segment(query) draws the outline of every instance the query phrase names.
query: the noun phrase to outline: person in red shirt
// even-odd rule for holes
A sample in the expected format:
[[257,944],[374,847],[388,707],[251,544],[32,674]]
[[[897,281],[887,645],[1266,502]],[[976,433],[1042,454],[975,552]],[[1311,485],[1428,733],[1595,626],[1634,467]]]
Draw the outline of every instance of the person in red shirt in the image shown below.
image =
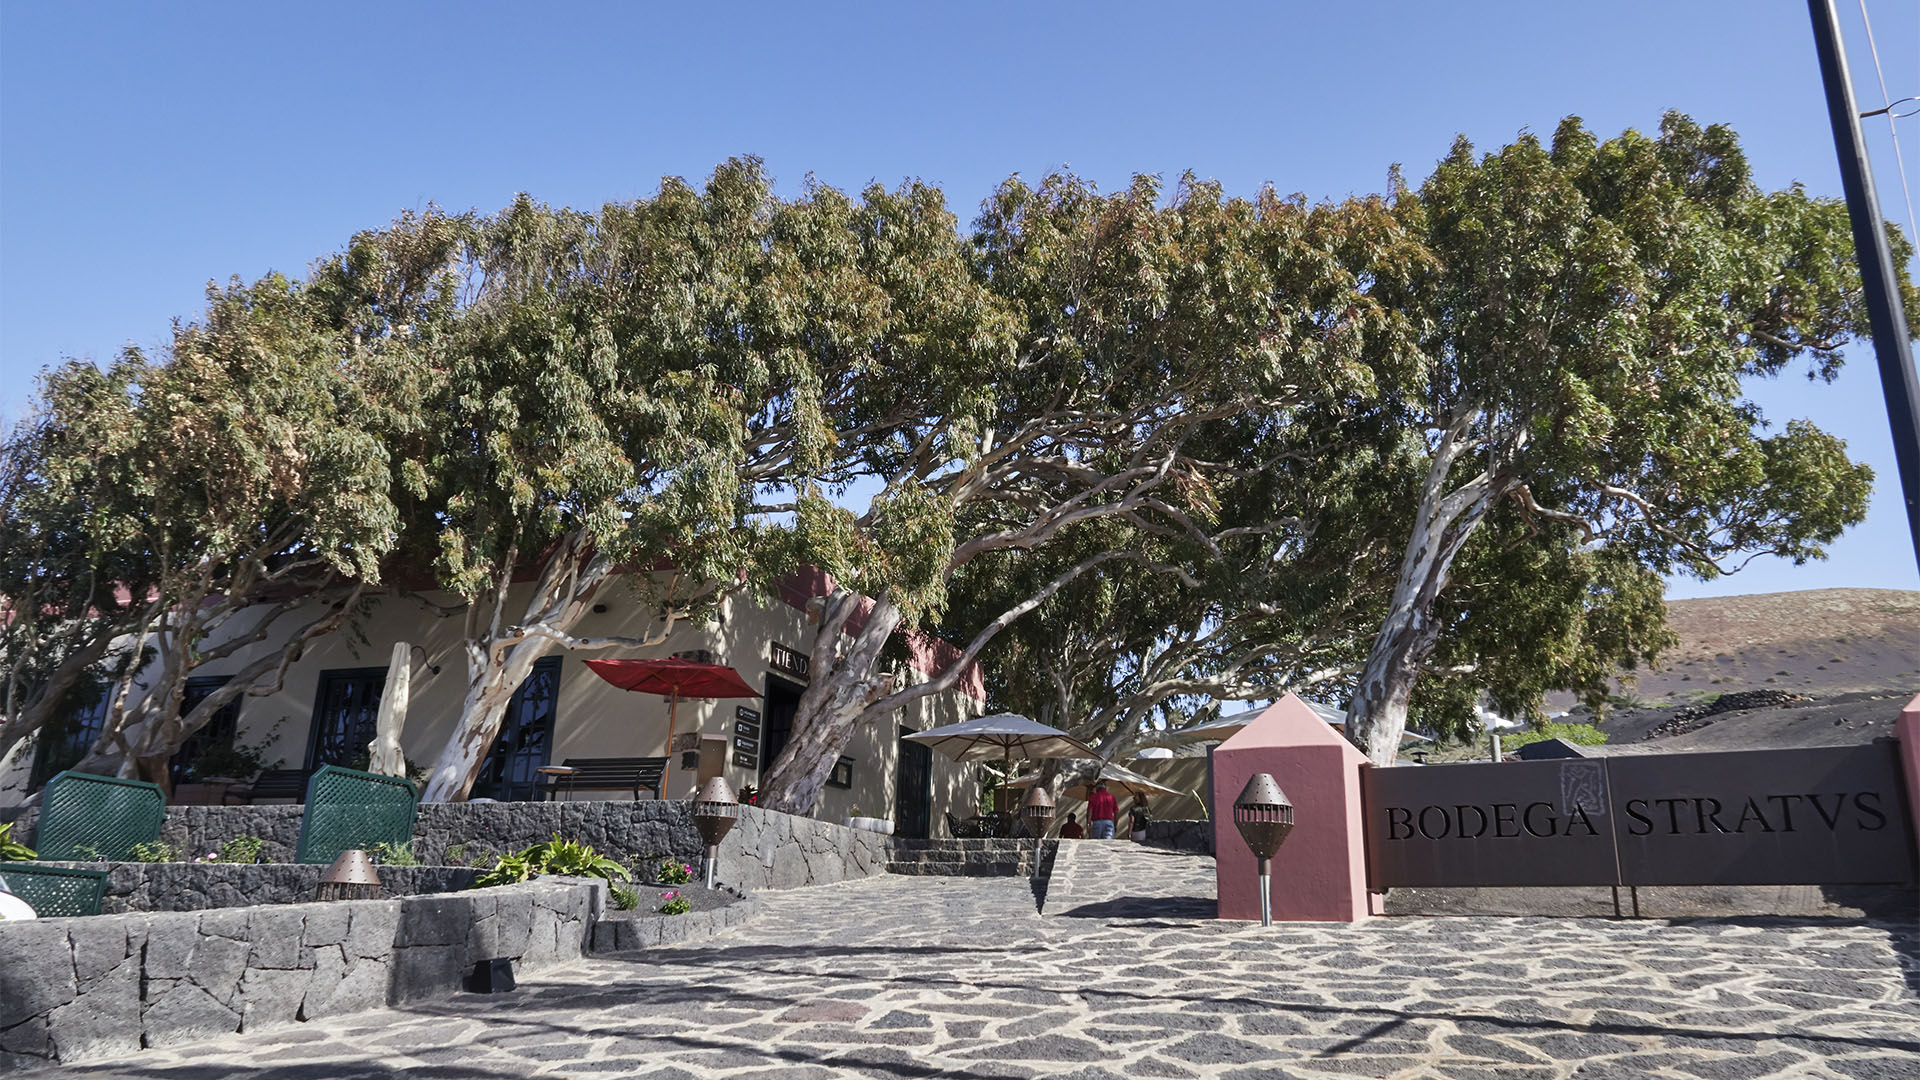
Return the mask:
[[1061,827],[1060,836],[1064,839],[1080,839],[1085,837],[1085,830],[1076,819],[1076,814],[1069,813],[1066,823]]
[[1117,815],[1117,803],[1113,795],[1109,792],[1105,780],[1096,783],[1088,798],[1089,825],[1093,839],[1102,840],[1111,840],[1115,834],[1115,819]]

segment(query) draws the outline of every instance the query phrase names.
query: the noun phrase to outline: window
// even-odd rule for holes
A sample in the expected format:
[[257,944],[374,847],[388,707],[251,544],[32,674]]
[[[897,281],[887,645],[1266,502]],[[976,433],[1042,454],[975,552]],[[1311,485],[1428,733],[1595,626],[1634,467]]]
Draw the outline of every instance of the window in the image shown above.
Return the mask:
[[561,671],[561,657],[550,657],[539,660],[510,700],[499,733],[471,793],[502,801],[532,801],[538,798],[538,784],[543,778],[534,771],[550,762],[553,729],[557,711],[557,694]]
[[29,790],[38,790],[49,779],[79,762],[103,730],[107,704],[107,687],[92,681],[82,681],[69,691],[57,712],[37,732],[35,757],[29,780]]
[[[173,784],[185,782],[190,776],[189,770],[196,759],[212,746],[231,747],[236,739],[241,697],[237,696],[220,708],[205,725],[191,735],[173,756],[169,765]],[[190,677],[185,685],[180,712],[184,717],[214,692],[229,681],[229,676]]]
[[839,788],[852,788],[853,758],[840,756],[834,765],[826,782],[827,786]]
[[376,735],[378,710],[387,671],[384,667],[324,671],[320,674],[307,761],[309,771],[328,764],[364,768],[368,757],[367,747]]

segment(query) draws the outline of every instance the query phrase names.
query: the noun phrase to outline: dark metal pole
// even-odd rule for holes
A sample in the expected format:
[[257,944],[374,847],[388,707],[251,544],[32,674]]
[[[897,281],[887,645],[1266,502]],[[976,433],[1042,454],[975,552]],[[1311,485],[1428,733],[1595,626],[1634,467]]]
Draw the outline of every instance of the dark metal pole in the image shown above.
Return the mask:
[[1894,450],[1916,562],[1920,566],[1920,379],[1916,375],[1908,331],[1860,125],[1833,0],[1808,0],[1845,195],[1848,204],[1874,345],[1893,436]]

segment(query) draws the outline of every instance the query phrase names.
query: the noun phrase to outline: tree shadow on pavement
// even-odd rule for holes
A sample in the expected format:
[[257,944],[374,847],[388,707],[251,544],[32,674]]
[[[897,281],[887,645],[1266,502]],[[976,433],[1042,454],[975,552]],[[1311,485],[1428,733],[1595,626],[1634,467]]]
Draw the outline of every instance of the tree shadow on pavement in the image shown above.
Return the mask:
[[1096,919],[1214,919],[1216,912],[1216,900],[1208,897],[1128,896],[1083,905],[1057,913],[1061,917]]

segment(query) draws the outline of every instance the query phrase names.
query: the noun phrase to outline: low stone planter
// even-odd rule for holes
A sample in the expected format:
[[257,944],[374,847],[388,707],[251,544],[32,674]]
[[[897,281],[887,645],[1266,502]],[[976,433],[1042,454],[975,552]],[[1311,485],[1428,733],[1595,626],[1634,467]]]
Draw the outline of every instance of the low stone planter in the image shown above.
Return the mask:
[[605,909],[606,884],[595,879],[543,879],[528,883],[447,894],[190,911],[135,913],[0,923],[0,1072],[132,1054],[144,1047],[161,1047],[347,1013],[451,996],[477,961],[510,958],[520,972],[533,972],[576,960],[585,954],[595,922]]
[[[313,902],[325,866],[287,863],[241,864],[176,862],[158,863],[123,862],[99,863],[49,861],[47,865],[108,870],[108,882],[101,913],[187,911],[266,904],[279,905]],[[470,888],[480,872],[471,868],[438,866],[378,867],[382,887],[389,896],[455,892]]]
[[892,835],[894,827],[893,822],[889,819],[862,816],[846,818],[845,827],[887,835]]
[[[683,943],[712,937],[751,918],[758,911],[756,898],[725,890],[709,893],[698,885],[681,886],[682,894],[700,907],[680,915],[663,915],[647,910],[621,911],[607,910],[594,926],[591,947],[595,954],[638,950]],[[650,903],[657,892],[642,889],[643,905]]]

